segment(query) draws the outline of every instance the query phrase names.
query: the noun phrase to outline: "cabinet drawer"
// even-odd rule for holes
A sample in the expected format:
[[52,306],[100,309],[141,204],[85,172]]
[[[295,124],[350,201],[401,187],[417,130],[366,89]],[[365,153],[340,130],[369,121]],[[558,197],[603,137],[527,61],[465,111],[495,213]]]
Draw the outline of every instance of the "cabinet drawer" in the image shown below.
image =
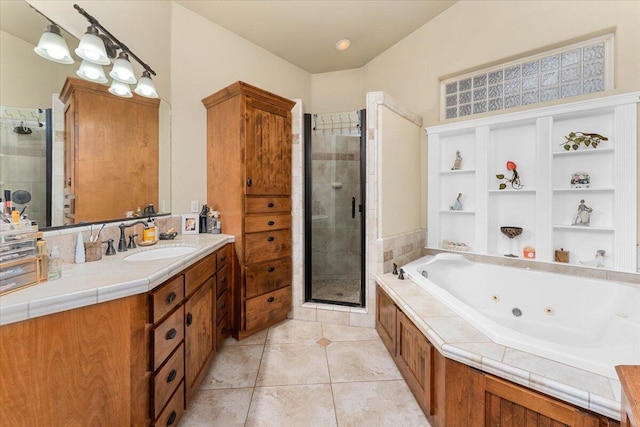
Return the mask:
[[183,301],[184,297],[184,275],[179,275],[157,289],[151,292],[151,296],[153,319],[152,318],[153,324],[159,320],[166,314]]
[[221,319],[229,312],[230,305],[229,292],[225,291],[222,295],[218,296],[216,303],[216,325],[220,323]]
[[290,257],[250,265],[245,268],[246,298],[251,298],[292,284],[292,261]]
[[228,264],[231,263],[232,251],[232,244],[227,244],[226,246],[216,252],[216,271],[220,270]]
[[287,256],[291,256],[292,247],[291,234],[291,229],[268,232],[256,233],[245,235],[245,263],[248,264],[266,261],[272,259],[282,258]]
[[222,318],[222,319],[218,324],[216,328],[216,351],[220,351],[222,347],[223,342],[231,335],[230,318],[229,314],[228,314]]
[[291,198],[287,196],[288,197],[247,197],[245,200],[245,213],[285,212],[291,212]]
[[218,297],[230,287],[231,283],[231,278],[230,273],[231,269],[230,267],[226,267],[216,273],[216,297]]
[[184,307],[181,306],[170,316],[155,328],[153,332],[154,356],[154,363],[153,370],[156,371],[164,361],[182,341],[184,337]]
[[214,253],[209,255],[205,258],[192,266],[185,272],[185,294],[188,296],[196,290],[204,281],[215,273],[216,265],[216,253]]
[[292,301],[291,286],[286,287],[270,293],[253,298],[246,301],[246,329],[249,330],[256,328],[280,318],[286,317],[287,313],[291,310]]
[[157,417],[178,385],[182,380],[184,376],[184,346],[182,343],[170,357],[167,362],[152,379],[153,385],[154,412],[153,417]]
[[245,217],[245,233],[250,233],[291,228],[292,218],[290,213],[285,213],[283,214],[249,216]]
[[183,381],[171,398],[169,402],[154,424],[155,427],[160,427],[177,426],[183,414],[184,408],[184,381]]

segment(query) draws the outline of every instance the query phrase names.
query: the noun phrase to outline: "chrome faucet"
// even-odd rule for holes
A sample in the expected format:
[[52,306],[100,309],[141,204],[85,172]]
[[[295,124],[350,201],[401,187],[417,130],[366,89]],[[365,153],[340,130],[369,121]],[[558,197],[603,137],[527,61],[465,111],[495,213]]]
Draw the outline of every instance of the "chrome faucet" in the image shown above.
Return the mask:
[[120,236],[118,246],[118,252],[122,252],[127,251],[127,245],[125,235],[125,229],[134,226],[138,224],[142,224],[146,230],[148,227],[147,223],[141,220],[129,224],[121,223],[119,226],[120,232]]

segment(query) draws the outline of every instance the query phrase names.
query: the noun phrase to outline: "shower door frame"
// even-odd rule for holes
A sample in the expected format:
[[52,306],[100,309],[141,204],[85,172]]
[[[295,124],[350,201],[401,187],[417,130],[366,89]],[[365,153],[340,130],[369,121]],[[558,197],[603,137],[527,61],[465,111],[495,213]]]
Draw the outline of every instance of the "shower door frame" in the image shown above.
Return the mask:
[[349,302],[320,299],[312,297],[312,254],[313,250],[312,241],[312,152],[311,146],[312,134],[311,114],[304,114],[304,217],[304,239],[305,243],[304,254],[305,279],[304,288],[304,302],[318,303],[366,308],[366,300],[366,210],[366,109],[359,110],[360,116],[359,158],[360,162],[360,183],[359,187],[360,193],[360,202],[357,207],[357,212],[360,217],[360,295],[359,302]]

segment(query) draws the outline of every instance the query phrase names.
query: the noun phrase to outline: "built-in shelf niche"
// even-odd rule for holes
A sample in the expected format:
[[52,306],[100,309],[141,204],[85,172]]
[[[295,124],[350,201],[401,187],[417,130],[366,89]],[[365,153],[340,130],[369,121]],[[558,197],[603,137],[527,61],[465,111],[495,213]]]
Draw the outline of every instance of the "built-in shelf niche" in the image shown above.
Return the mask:
[[[535,247],[537,260],[553,262],[555,250],[563,249],[570,252],[570,263],[577,265],[593,259],[598,250],[605,249],[605,267],[628,272],[636,272],[637,184],[637,104],[640,100],[640,92],[631,93],[430,127],[426,129],[429,141],[428,168],[428,247],[441,249],[443,240],[466,244],[472,253],[502,255],[511,252],[511,241],[500,232],[500,226],[518,226],[524,229],[523,234],[515,239],[520,257],[525,246]],[[596,148],[582,146],[577,150],[564,150],[565,136],[571,132],[599,133],[609,138]],[[507,188],[499,191],[497,173],[511,179],[511,172],[506,169],[507,160],[515,161],[523,189],[516,190],[506,181]],[[572,225],[582,199],[592,209],[589,226]],[[584,171],[590,175],[589,188],[573,188],[570,181],[573,174]],[[451,170],[458,149],[463,159],[461,170]],[[461,211],[450,210],[459,192],[463,194]]]

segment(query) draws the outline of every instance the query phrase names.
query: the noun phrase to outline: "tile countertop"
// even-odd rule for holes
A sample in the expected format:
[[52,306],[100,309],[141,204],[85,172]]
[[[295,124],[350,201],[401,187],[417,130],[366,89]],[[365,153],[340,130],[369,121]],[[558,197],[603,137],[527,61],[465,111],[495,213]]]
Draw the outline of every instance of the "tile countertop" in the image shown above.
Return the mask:
[[[180,235],[174,240],[161,241],[152,247],[140,247],[110,256],[103,256],[100,261],[78,264],[63,263],[61,279],[43,282],[0,296],[0,325],[12,323],[32,318],[112,300],[146,292],[161,284],[175,274],[228,243],[234,241],[234,237],[230,235],[196,234],[198,235]],[[165,246],[195,246],[197,250],[186,255],[162,259],[145,261],[124,261],[125,257],[132,254]]]
[[581,407],[617,420],[620,420],[621,396],[621,385],[619,381],[563,364],[525,352],[497,344],[484,335],[429,293],[410,280],[401,280],[389,273],[382,275],[376,275],[376,282],[392,299],[441,353],[446,357]]

